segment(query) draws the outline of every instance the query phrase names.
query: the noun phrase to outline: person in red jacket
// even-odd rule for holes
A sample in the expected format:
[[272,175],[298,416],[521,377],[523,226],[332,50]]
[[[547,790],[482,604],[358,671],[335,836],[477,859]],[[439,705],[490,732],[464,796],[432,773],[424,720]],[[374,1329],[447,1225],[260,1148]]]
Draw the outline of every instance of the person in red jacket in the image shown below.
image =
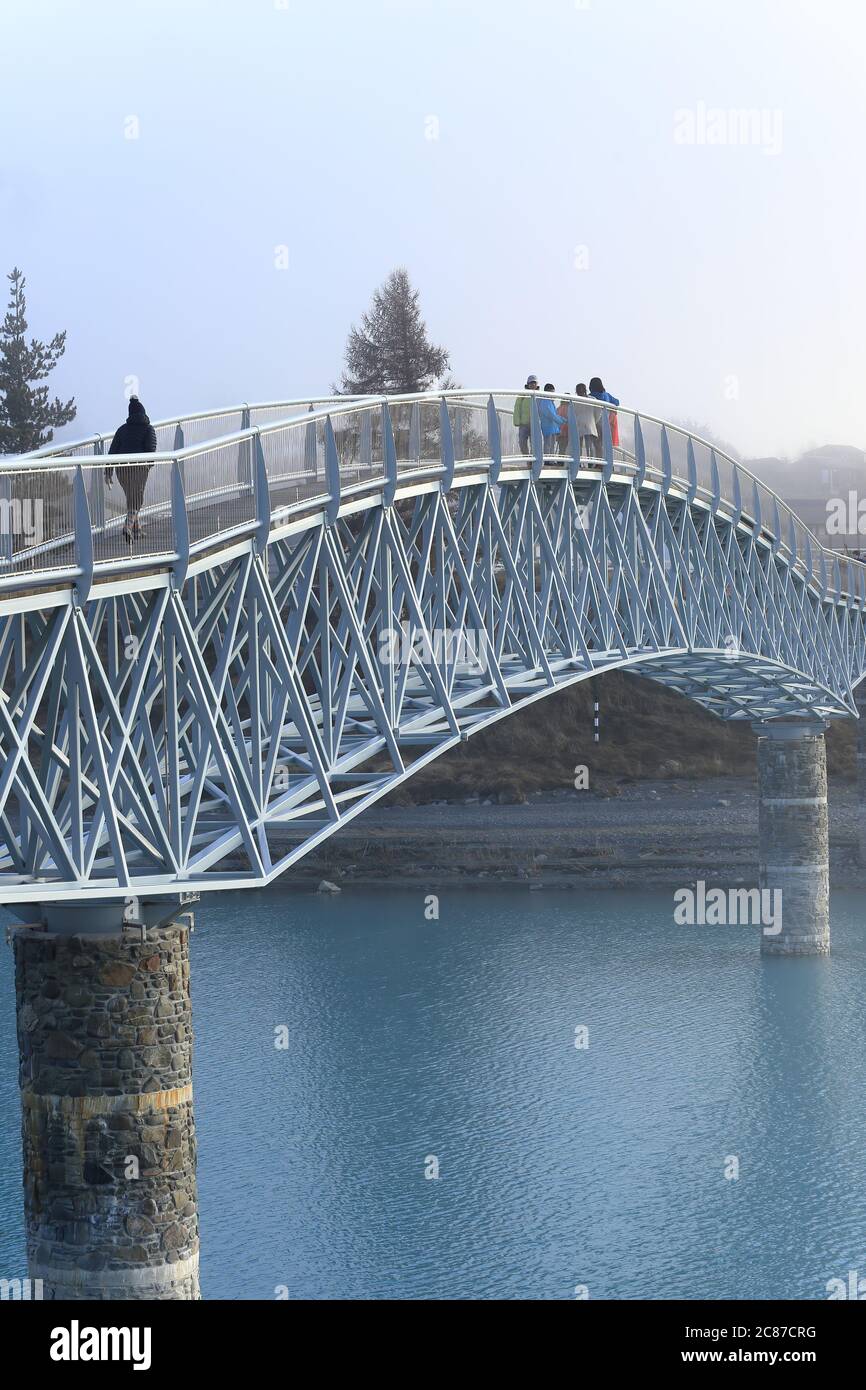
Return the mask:
[[[620,405],[620,400],[608,392],[599,377],[593,377],[590,382],[590,394],[593,398],[616,406]],[[615,448],[620,444],[617,416],[614,410],[607,412],[611,431],[612,442]]]

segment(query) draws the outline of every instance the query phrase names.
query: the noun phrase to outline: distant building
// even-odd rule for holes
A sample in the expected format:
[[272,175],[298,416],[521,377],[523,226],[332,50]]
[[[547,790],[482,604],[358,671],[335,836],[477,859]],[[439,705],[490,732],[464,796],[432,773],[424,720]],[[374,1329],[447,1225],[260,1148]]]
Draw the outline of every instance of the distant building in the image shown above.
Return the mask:
[[856,498],[852,514],[856,519],[858,499],[866,503],[866,452],[850,446],[828,445],[809,450],[794,461],[771,458],[748,460],[745,466],[753,471],[792,508],[823,545],[833,549],[866,550],[866,533],[859,535],[854,521],[846,534],[828,533],[827,523],[832,503],[841,499],[847,503],[852,494]]

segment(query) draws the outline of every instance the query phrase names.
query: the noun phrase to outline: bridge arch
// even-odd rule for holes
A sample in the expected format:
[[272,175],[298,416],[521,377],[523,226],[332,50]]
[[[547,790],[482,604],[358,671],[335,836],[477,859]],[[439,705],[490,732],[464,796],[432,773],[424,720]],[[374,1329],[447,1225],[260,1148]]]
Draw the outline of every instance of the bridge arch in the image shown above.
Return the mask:
[[[569,450],[545,445],[534,406],[529,454],[521,453],[512,415],[516,392],[458,392],[413,397],[249,407],[170,423],[175,443],[150,459],[144,541],[130,552],[121,541],[122,500],[106,487],[102,438],[86,454],[60,448],[3,464],[0,487],[8,502],[29,497],[43,521],[41,535],[7,532],[0,584],[1,899],[21,903],[202,891],[267,882],[432,758],[510,713],[601,671],[627,668],[680,691],[725,718],[767,722],[798,713],[825,719],[855,714],[853,689],[866,670],[864,567],[822,549],[780,499],[705,441],[645,415],[597,404],[596,445],[584,431],[586,401],[566,397]],[[111,457],[118,475],[141,460]]]

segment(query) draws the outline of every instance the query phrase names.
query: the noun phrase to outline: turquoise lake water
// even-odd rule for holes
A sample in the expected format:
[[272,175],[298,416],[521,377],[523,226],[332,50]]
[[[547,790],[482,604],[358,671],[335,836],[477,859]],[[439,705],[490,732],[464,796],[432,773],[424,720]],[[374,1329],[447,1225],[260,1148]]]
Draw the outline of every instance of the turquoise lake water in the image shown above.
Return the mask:
[[[292,1298],[572,1298],[579,1284],[594,1298],[826,1298],[827,1281],[866,1268],[866,894],[834,894],[833,954],[829,960],[761,960],[755,928],[675,926],[671,894],[456,891],[441,894],[439,921],[427,921],[422,891],[347,891],[335,899],[280,888],[208,898],[198,905],[192,955],[203,1294],[210,1299],[272,1298],[282,1285]],[[3,947],[0,969],[0,1274],[11,1278],[24,1271],[12,952]],[[288,1049],[275,1048],[275,1029],[288,1028]]]

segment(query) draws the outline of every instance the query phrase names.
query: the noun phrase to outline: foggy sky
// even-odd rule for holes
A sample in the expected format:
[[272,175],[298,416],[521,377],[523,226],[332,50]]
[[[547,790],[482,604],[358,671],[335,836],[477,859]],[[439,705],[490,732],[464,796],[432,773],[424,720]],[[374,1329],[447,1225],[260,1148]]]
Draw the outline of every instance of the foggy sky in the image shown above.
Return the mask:
[[153,419],[223,404],[326,393],[339,375],[346,334],[390,269],[404,263],[419,289],[431,336],[451,351],[453,373],[464,386],[520,386],[530,370],[564,390],[596,373],[628,406],[705,424],[749,455],[798,451],[813,443],[866,444],[864,409],[866,6],[850,0],[290,0],[1,0],[0,31],[0,271],[19,265],[27,275],[30,329],[42,336],[67,328],[68,352],[52,383],[80,407],[66,438],[114,427],[125,413],[125,385],[134,376]]

